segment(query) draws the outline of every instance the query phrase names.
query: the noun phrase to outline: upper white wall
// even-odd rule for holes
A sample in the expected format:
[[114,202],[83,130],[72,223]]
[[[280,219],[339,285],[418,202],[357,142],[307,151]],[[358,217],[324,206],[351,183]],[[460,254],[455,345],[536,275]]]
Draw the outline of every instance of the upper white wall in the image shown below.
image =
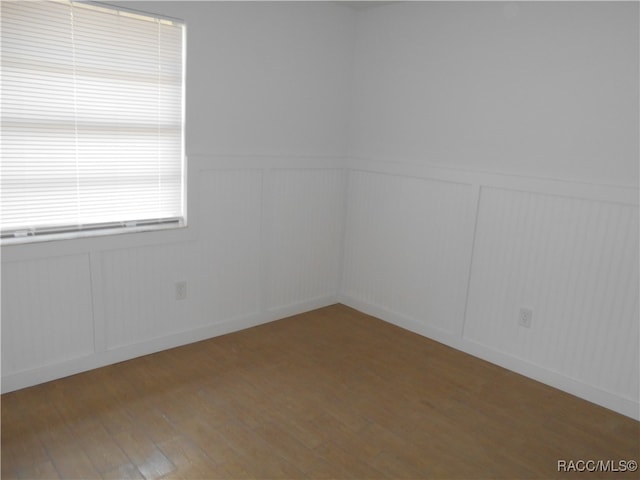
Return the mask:
[[509,3],[493,2],[405,2],[363,10],[357,14],[355,73],[350,152],[352,156],[467,168],[476,170],[630,186],[638,185],[638,3],[526,2]]
[[188,154],[315,155],[344,155],[347,148],[349,105],[355,11],[329,2],[120,2],[126,7],[184,19],[187,26],[187,116],[186,141]]

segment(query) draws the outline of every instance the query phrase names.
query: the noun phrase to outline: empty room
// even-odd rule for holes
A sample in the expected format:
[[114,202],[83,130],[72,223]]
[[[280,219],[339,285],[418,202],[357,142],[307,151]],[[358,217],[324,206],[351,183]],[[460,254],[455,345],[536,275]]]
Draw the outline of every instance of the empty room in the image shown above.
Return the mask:
[[639,2],[607,2],[286,2],[1,0],[1,11],[1,455],[3,479],[316,479],[459,479],[640,478],[639,157]]

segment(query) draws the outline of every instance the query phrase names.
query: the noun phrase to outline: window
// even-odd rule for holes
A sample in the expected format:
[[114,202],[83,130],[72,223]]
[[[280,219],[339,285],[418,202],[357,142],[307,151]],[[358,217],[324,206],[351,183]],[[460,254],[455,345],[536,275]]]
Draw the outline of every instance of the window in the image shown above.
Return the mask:
[[186,222],[184,136],[184,25],[180,21],[117,9],[99,4],[55,1],[3,1],[1,7],[1,142],[1,230],[4,243],[84,235],[86,231],[105,233],[185,226]]

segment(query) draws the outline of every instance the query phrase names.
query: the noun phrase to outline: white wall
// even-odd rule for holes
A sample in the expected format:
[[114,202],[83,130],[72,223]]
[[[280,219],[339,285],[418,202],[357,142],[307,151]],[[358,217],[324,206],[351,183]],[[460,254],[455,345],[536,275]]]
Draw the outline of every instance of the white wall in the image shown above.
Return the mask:
[[[638,51],[638,5],[633,3],[404,3],[354,10],[333,3],[127,2],[127,6],[186,19],[188,27],[187,151],[189,155],[190,223],[189,230],[7,247],[2,249],[2,389],[6,391],[339,301],[636,418],[638,413]],[[534,309],[532,329],[516,326],[520,305]],[[176,281],[188,282],[188,299],[176,302],[173,289]]]
[[[357,17],[348,204],[342,302],[639,419],[638,204],[638,3],[529,2],[407,2],[364,10]],[[520,307],[533,308],[533,325],[529,330],[516,324]]]
[[[346,149],[353,38],[353,11],[332,4],[168,2],[127,2],[124,6],[185,19],[188,39],[187,59],[186,152],[189,158],[189,228],[185,230],[2,247],[2,389],[7,391],[132,357],[253,325],[336,302],[339,282],[345,187],[344,154]],[[175,282],[187,281],[187,300],[175,300]]]
[[618,185],[638,186],[638,5],[634,2],[408,2],[364,10],[358,17],[354,101],[350,155],[355,156],[514,174]]
[[228,154],[290,156],[306,155],[344,156],[348,137],[347,129],[353,44],[353,11],[325,2],[123,2],[126,7],[155,12],[184,19],[187,25],[188,48],[187,59],[187,145],[189,154]]

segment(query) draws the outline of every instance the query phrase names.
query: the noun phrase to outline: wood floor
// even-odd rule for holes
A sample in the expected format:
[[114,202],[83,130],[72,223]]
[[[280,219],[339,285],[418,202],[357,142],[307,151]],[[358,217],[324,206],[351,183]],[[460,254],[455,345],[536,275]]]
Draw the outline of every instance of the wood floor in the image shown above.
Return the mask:
[[345,478],[360,479],[387,478],[505,478],[639,478],[637,472],[558,473],[558,460],[640,460],[640,428],[637,422],[340,305],[336,305],[280,321],[2,395],[2,478],[96,478],[115,479],[138,478]]

